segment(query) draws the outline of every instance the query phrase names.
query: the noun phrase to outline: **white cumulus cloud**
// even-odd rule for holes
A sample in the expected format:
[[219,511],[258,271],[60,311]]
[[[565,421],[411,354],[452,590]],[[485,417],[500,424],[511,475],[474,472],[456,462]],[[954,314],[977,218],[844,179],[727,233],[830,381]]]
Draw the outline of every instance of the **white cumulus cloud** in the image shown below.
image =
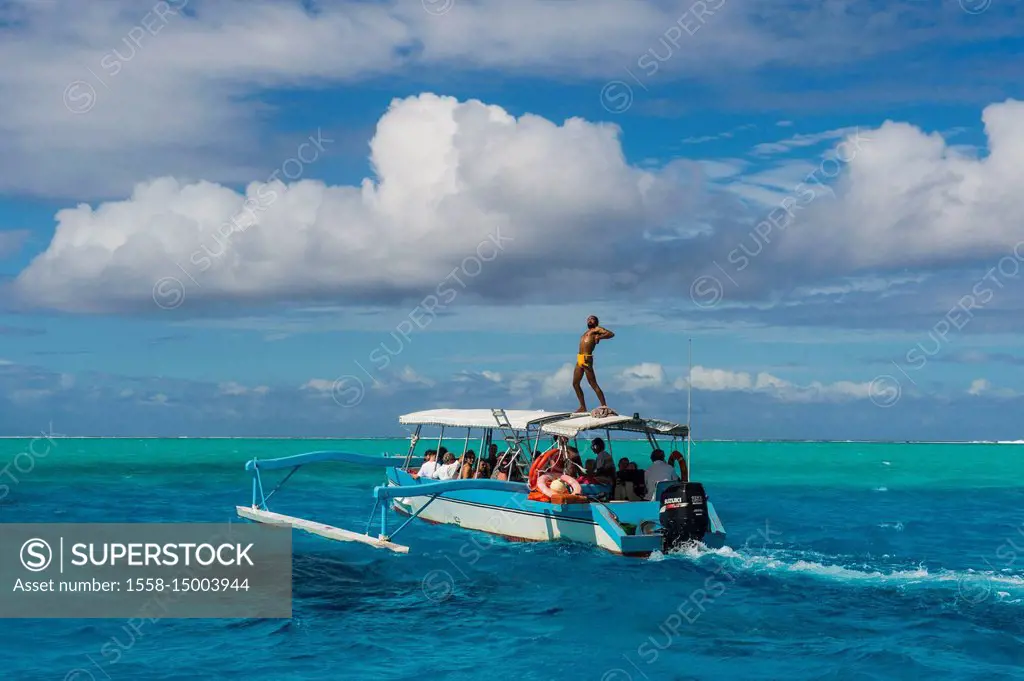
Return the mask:
[[[515,118],[499,107],[428,94],[395,101],[380,121],[370,147],[376,177],[356,186],[327,186],[318,181],[251,183],[244,195],[210,182],[185,183],[170,177],[139,184],[129,199],[60,211],[51,245],[16,278],[15,289],[26,302],[59,309],[102,311],[133,305],[153,306],[153,297],[170,296],[170,277],[185,298],[166,298],[172,307],[200,299],[233,299],[341,295],[352,299],[389,293],[436,293],[442,306],[471,286],[474,293],[508,296],[508,281],[525,264],[551,268],[545,291],[554,286],[623,285],[602,274],[579,272],[566,267],[563,244],[587,242],[589,262],[613,260],[625,239],[638,237],[674,205],[672,172],[653,173],[630,166],[624,159],[616,126],[569,119],[560,125],[530,114]],[[529,277],[520,279],[521,294]]]
[[[1024,101],[1009,100],[987,106],[982,113],[988,147],[976,153],[949,144],[940,133],[929,133],[911,124],[888,121],[876,130],[864,131],[865,142],[840,152],[846,166],[836,188],[836,200],[815,201],[796,215],[806,223],[787,230],[779,241],[781,251],[790,261],[812,258],[826,268],[838,265],[849,270],[882,267],[924,266],[941,262],[952,262],[985,256],[1014,256],[1013,248],[1022,240],[1019,217],[1024,211],[1024,193],[1020,188],[1020,168],[1024,161]],[[1024,260],[1024,246],[1017,248],[1017,260]],[[830,174],[836,172],[831,164],[824,170]]]

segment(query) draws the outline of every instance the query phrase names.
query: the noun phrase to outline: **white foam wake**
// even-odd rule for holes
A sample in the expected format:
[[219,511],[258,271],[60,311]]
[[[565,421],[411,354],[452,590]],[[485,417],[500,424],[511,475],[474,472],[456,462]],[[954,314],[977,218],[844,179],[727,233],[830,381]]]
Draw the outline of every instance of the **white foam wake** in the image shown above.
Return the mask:
[[904,568],[874,567],[867,563],[857,564],[852,561],[842,564],[835,562],[835,558],[811,552],[782,549],[751,550],[743,549],[738,551],[729,547],[710,549],[697,545],[677,550],[671,554],[699,562],[713,561],[721,564],[720,570],[734,573],[765,574],[786,578],[809,578],[862,587],[894,587],[902,589],[935,588],[950,590],[956,599],[971,604],[977,604],[987,600],[1024,605],[1024,575],[1008,571],[929,569],[923,566]]

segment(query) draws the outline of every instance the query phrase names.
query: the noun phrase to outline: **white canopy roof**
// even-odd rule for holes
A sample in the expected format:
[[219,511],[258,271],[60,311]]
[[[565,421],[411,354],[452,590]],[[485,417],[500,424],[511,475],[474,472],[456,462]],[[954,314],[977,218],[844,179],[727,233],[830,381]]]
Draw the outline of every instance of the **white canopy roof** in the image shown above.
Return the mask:
[[[430,425],[466,428],[498,428],[498,422],[490,409],[436,409],[416,412],[400,416],[399,420],[400,424],[413,425]],[[541,410],[505,410],[505,414],[511,427],[516,430],[526,430],[529,425],[538,421],[562,419],[569,415],[569,412],[549,412]]]
[[650,432],[654,434],[663,434],[678,437],[684,437],[688,435],[688,426],[658,419],[636,419],[632,416],[611,416],[600,418],[593,417],[588,414],[579,414],[568,418],[546,423],[541,427],[541,431],[554,435],[560,435],[568,437],[575,437],[578,433],[589,430],[599,430],[603,429],[642,432]]
[[593,417],[588,414],[581,414],[565,419],[548,423],[542,426],[541,431],[552,434],[573,437],[578,433],[587,430],[608,428],[614,425],[632,421],[632,417],[619,415],[600,418]]

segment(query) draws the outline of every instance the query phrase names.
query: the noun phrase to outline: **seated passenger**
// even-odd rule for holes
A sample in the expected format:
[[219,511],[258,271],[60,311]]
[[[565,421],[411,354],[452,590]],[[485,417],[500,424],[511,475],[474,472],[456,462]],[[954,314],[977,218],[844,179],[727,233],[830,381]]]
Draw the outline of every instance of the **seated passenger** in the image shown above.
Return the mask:
[[643,471],[638,470],[636,464],[623,456],[618,462],[618,469],[614,475],[614,498],[618,500],[626,500],[635,501],[642,500],[645,491]]
[[442,461],[442,465],[437,468],[433,478],[440,480],[448,480],[455,479],[458,473],[458,462],[451,452],[446,452]]
[[492,468],[490,464],[487,460],[483,460],[478,468],[474,474],[474,479],[489,479],[491,475]]
[[596,474],[600,477],[611,477],[614,475],[615,467],[614,461],[610,453],[606,451],[603,439],[598,437],[593,439],[591,445],[591,450],[596,456]]
[[519,458],[529,456],[530,450],[514,450],[510,448],[506,452],[502,454],[495,469],[492,473],[492,478],[511,481],[522,481],[524,478]]
[[412,477],[417,479],[422,477],[428,479],[432,477],[437,467],[437,460],[436,462],[437,452],[432,449],[426,451],[424,455],[424,463],[419,467],[418,471],[410,473]]
[[545,472],[555,478],[565,474],[574,477],[578,477],[582,469],[578,450],[570,446],[566,446],[563,453],[557,453],[549,459],[550,465]]
[[462,479],[471,479],[475,473],[476,463],[476,456],[474,450],[469,450],[462,456],[462,461],[461,472],[459,478]]
[[439,471],[450,451],[445,446],[440,446],[438,449],[437,454],[435,458],[436,462],[436,467],[433,473],[433,477],[436,479]]
[[615,487],[613,493],[614,500],[639,501],[643,498],[638,491],[642,491],[642,486],[633,479],[620,477],[616,481]]
[[597,484],[597,479],[595,474],[596,470],[596,463],[594,459],[588,459],[585,463],[583,474],[579,478],[579,482],[582,484]]
[[645,472],[634,462],[630,462],[629,466],[631,474],[634,476],[634,489],[636,496],[637,494],[636,500],[640,500],[646,498],[647,492],[645,477]]
[[[503,454],[491,468],[490,477],[492,479],[507,479],[507,474],[503,473],[502,470],[505,466],[504,461],[504,456]],[[499,477],[503,475],[505,477]]]
[[647,489],[646,499],[652,500],[658,483],[664,481],[675,480],[679,480],[672,465],[665,462],[665,455],[662,449],[655,449],[651,455],[651,465],[645,473],[645,485]]
[[489,465],[490,469],[493,470],[497,464],[498,460],[498,446],[492,442],[489,447],[489,452],[486,460]]
[[593,476],[594,480],[594,484],[605,485],[609,486],[609,494],[614,496],[615,474],[615,463],[610,453],[604,449],[604,441],[597,437],[591,447],[597,456],[595,463],[595,470]]

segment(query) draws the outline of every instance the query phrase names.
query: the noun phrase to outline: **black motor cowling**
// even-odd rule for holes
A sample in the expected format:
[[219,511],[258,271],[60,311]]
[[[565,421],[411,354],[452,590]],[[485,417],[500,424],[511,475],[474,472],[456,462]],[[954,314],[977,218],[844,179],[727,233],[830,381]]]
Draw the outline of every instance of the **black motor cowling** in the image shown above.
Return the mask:
[[709,528],[709,519],[706,495],[702,484],[694,482],[678,482],[664,490],[660,498],[660,522],[663,534],[663,547],[666,552],[688,542],[702,541]]

